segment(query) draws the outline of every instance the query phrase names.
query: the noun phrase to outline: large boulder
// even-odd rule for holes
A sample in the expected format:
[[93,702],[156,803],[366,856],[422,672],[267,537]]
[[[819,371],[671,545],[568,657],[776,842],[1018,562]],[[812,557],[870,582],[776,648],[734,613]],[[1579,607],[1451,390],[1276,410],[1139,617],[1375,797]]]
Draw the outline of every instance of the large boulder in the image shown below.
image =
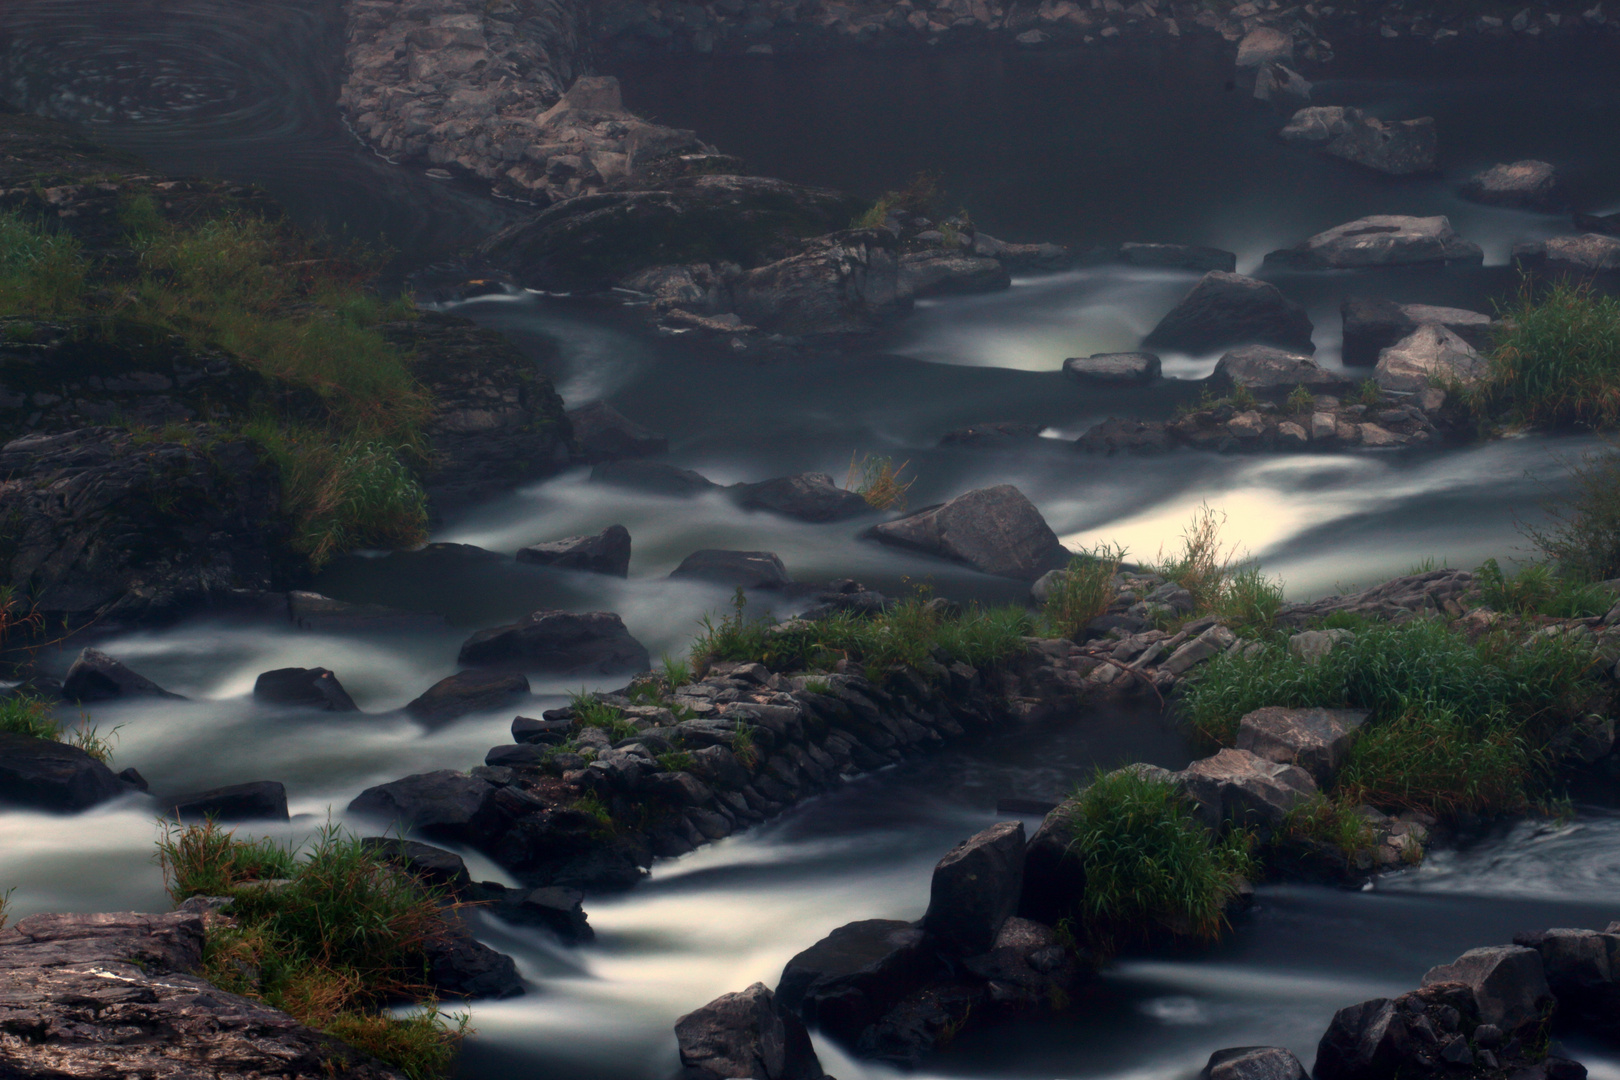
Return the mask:
[[1476,349],[1486,349],[1490,345],[1493,322],[1489,315],[1464,309],[1421,304],[1406,304],[1380,298],[1348,297],[1341,304],[1343,332],[1343,362],[1348,365],[1371,365],[1376,363],[1382,350],[1396,344],[1423,325],[1440,325],[1455,334]]
[[940,505],[923,509],[897,520],[875,526],[866,533],[877,541],[957,560],[989,574],[1032,581],[1048,571],[1066,565],[1070,556],[1034,505],[1018,489],[1008,484],[971,491]]
[[804,521],[817,523],[841,520],[867,513],[872,509],[858,493],[838,487],[829,475],[821,473],[804,473],[752,483],[740,484],[731,489],[738,503],[744,508],[766,510]]
[[1086,452],[1110,455],[1120,452],[1145,455],[1165,453],[1172,449],[1173,443],[1163,421],[1147,421],[1131,419],[1110,418],[1091,427],[1076,440],[1077,448]]
[[1463,984],[1472,995],[1480,1022],[1494,1025],[1507,1034],[1535,1027],[1549,1015],[1552,998],[1540,953],[1534,949],[1513,945],[1471,949],[1452,963],[1431,968],[1422,979],[1423,986],[1447,983]]
[[1338,106],[1312,106],[1299,109],[1279,132],[1279,137],[1287,142],[1298,145],[1325,145],[1361,122],[1363,115],[1360,110]]
[[82,703],[138,697],[181,699],[180,695],[172,693],[103,652],[92,648],[84,648],[70,667],[63,681],[62,691],[64,698]]
[[1307,1075],[1302,1065],[1291,1051],[1278,1047],[1240,1047],[1216,1051],[1212,1054],[1200,1074],[1200,1080],[1307,1080]]
[[1467,341],[1440,325],[1424,325],[1396,344],[1381,351],[1373,376],[1378,385],[1387,390],[1418,393],[1435,384],[1470,386],[1478,382],[1486,373],[1489,364]]
[[1620,236],[1596,233],[1587,233],[1575,236],[1556,237],[1543,242],[1515,246],[1513,252],[1514,260],[1526,266],[1581,273],[1589,273],[1620,270]]
[[645,671],[650,663],[646,648],[630,634],[619,615],[609,612],[576,613],[542,609],[517,623],[478,631],[463,643],[457,660],[466,666],[499,667],[572,675]]
[[487,811],[498,788],[485,780],[450,770],[413,775],[365,789],[348,805],[348,812],[399,827],[408,828],[454,841],[463,841],[473,836]]
[[1557,998],[1560,1015],[1572,1015],[1606,1033],[1613,1033],[1620,1025],[1614,1009],[1620,1002],[1620,986],[1616,983],[1615,972],[1620,960],[1620,935],[1583,929],[1555,928],[1550,930],[1516,934],[1513,944],[1533,949],[1541,956],[1544,973],[1550,992]]
[[1049,812],[1026,845],[1022,889],[1017,911],[1020,916],[1050,925],[1071,914],[1083,896],[1086,882],[1084,855],[1073,843],[1073,816],[1075,808],[1072,799]]
[[1233,252],[1211,247],[1179,244],[1127,242],[1121,245],[1118,254],[1119,261],[1128,265],[1147,268],[1180,269],[1200,272],[1219,271],[1230,273],[1236,270],[1236,256]]
[[427,981],[440,996],[464,999],[503,999],[524,995],[526,989],[512,958],[479,942],[467,928],[457,922],[452,922],[447,930],[428,938],[424,945]]
[[591,482],[610,485],[649,494],[677,497],[690,497],[719,488],[716,484],[694,471],[663,463],[624,460],[600,463],[593,468],[589,478]]
[[1490,205],[1548,210],[1557,210],[1565,204],[1565,195],[1558,171],[1550,163],[1534,160],[1525,160],[1507,164],[1499,164],[1474,175],[1462,185],[1461,193],[1464,198]]
[[649,456],[665,452],[669,449],[668,438],[629,419],[605,402],[598,401],[566,413],[582,455],[589,461],[598,462]]
[[269,704],[286,705],[338,712],[358,712],[357,706],[330,669],[289,667],[262,672],[256,679],[253,690],[253,699]]
[[1249,751],[1229,748],[1193,763],[1175,776],[1197,805],[1200,819],[1213,829],[1229,821],[1241,827],[1254,829],[1263,838],[1268,837],[1292,809],[1317,794],[1319,788],[1308,772],[1296,766],[1269,761]]
[[53,741],[0,730],[0,802],[54,811],[76,812],[123,794],[129,789],[107,766],[79,748]]
[[1204,276],[1176,306],[1164,316],[1142,343],[1146,348],[1165,348],[1198,353],[1239,344],[1264,344],[1314,353],[1311,338],[1313,327],[1302,306],[1287,299],[1274,285],[1250,277],[1214,270]]
[[924,298],[937,296],[977,294],[1006,290],[1011,284],[1010,274],[998,259],[941,250],[902,253],[899,260],[897,286],[900,297]]
[[255,781],[175,796],[162,800],[163,809],[181,821],[213,820],[223,822],[235,822],[265,820],[289,821],[288,804],[284,785],[274,781]]
[[627,577],[631,554],[631,535],[623,525],[610,525],[600,533],[590,536],[572,536],[519,549],[515,558],[520,562]]
[[957,845],[937,864],[932,877],[929,905],[921,925],[941,941],[945,948],[965,957],[990,950],[1003,923],[1016,912],[1022,890],[1025,838],[1022,822],[1001,822]]
[[1468,1045],[1468,1035],[1480,1023],[1467,990],[1459,986],[1435,986],[1394,999],[1376,998],[1338,1010],[1318,1045],[1313,1074],[1317,1080],[1396,1080],[1400,1077],[1444,1075],[1452,1065],[1464,1068],[1475,1064],[1473,1051]]
[[1265,258],[1267,264],[1299,269],[1346,269],[1434,263],[1482,263],[1483,251],[1478,245],[1461,239],[1445,216],[1419,217],[1396,215],[1371,215],[1327,230],[1311,237],[1292,248],[1271,252]]
[[1262,345],[1240,347],[1223,354],[1211,376],[1212,383],[1225,389],[1242,386],[1258,397],[1281,397],[1301,385],[1314,392],[1339,394],[1348,390],[1352,384],[1340,374],[1322,368],[1312,357]]
[[369,852],[401,869],[430,887],[441,888],[454,895],[459,895],[473,884],[463,857],[450,851],[416,841],[405,840],[394,837],[365,837],[360,845]]
[[797,1016],[779,1006],[770,990],[758,982],[743,991],[724,995],[677,1020],[675,1026],[681,1063],[694,1080],[821,1080],[823,1073],[803,1024]]
[[1151,383],[1160,377],[1162,369],[1160,358],[1152,353],[1142,352],[1096,354],[1085,358],[1069,358],[1064,361],[1062,370],[1067,375],[1083,383],[1110,384],[1140,384]]
[[1361,116],[1324,147],[1327,153],[1390,175],[1407,175],[1433,172],[1437,169],[1438,141],[1433,117],[1425,117],[1404,121],[1384,122],[1372,117]]
[[671,572],[670,577],[703,581],[721,585],[751,589],[780,589],[792,583],[781,559],[770,551],[735,551],[719,549],[703,549],[689,555]]
[[468,714],[506,706],[518,697],[527,695],[530,691],[528,679],[520,673],[496,670],[473,670],[460,672],[440,680],[404,707],[404,711],[415,720],[430,725],[439,725]]
[[814,945],[794,956],[784,969],[775,994],[781,1007],[798,1012],[807,1024],[848,1045],[854,1045],[862,1033],[938,970],[939,962],[927,934],[909,922],[875,919],[850,923],[836,929]]
[[746,322],[765,330],[794,335],[865,333],[875,329],[908,302],[900,293],[894,235],[884,230],[862,229],[833,234],[808,243],[799,254],[739,274],[731,284],[735,311]]
[[1266,707],[1247,714],[1240,719],[1236,748],[1273,762],[1298,766],[1308,772],[1320,786],[1327,786],[1344,762],[1355,734],[1366,721],[1368,714],[1359,710],[1314,708],[1304,709]]

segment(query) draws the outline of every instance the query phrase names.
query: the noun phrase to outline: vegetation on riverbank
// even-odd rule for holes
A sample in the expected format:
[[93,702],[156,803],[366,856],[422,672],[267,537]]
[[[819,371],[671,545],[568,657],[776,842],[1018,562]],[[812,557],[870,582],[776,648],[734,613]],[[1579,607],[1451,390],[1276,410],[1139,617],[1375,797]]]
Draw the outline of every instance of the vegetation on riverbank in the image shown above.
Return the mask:
[[116,728],[110,737],[101,737],[97,728],[89,723],[88,717],[83,717],[79,726],[69,731],[64,730],[53,714],[52,705],[43,699],[27,693],[14,692],[0,699],[0,731],[35,738],[61,742],[82,750],[103,763],[110,763],[112,759],[112,738],[116,736]]
[[[333,825],[321,829],[303,851],[265,839],[242,840],[212,823],[170,828],[159,842],[158,855],[171,896],[177,903],[191,896],[226,896],[232,901],[221,917],[211,918],[204,951],[203,976],[223,990],[258,999],[395,1066],[413,1080],[436,1080],[449,1075],[459,1041],[468,1033],[467,1017],[441,1015],[425,980],[425,945],[444,930],[442,894],[393,868]],[[389,1006],[415,1001],[419,1009],[405,1016],[385,1011]]]
[[1474,407],[1480,415],[1524,426],[1560,428],[1573,427],[1611,428],[1620,422],[1620,297],[1597,293],[1589,284],[1558,280],[1540,290],[1528,276],[1514,298],[1501,309],[1499,328],[1489,356],[1488,372],[1471,394]]

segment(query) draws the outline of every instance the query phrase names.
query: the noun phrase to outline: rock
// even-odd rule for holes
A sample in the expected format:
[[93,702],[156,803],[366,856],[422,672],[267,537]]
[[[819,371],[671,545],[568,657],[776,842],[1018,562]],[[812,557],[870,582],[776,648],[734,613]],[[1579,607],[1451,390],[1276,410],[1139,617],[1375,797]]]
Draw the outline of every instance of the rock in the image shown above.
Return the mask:
[[361,841],[362,847],[403,870],[430,887],[443,889],[452,895],[459,895],[472,885],[471,877],[461,856],[447,850],[419,842],[390,837],[368,837]]
[[1319,786],[1326,788],[1344,762],[1355,734],[1366,721],[1367,712],[1345,709],[1299,709],[1268,707],[1248,713],[1240,721],[1235,747],[1272,762],[1297,766],[1309,773]]
[[1434,967],[1423,976],[1422,985],[1426,987],[1441,983],[1461,983],[1472,993],[1480,1022],[1494,1024],[1507,1034],[1537,1024],[1550,1012],[1551,996],[1540,954],[1535,950],[1519,946],[1498,946],[1472,949],[1450,964]]
[[178,1080],[217,1076],[226,1061],[235,1075],[294,1080],[325,1080],[335,1074],[350,1080],[404,1080],[402,1074],[258,1001],[223,992],[195,975],[202,962],[204,919],[196,910],[166,913],[39,914],[26,917],[0,935],[0,1027],[6,1074],[18,1077],[72,1077],[99,1080],[137,1076],[154,1080]]
[[1620,936],[1581,929],[1556,928],[1538,932],[1515,934],[1514,945],[1535,949],[1542,959],[1544,973],[1550,992],[1557,998],[1560,1017],[1573,1016],[1604,1031],[1612,1031],[1615,1026],[1613,1007],[1620,993],[1615,980],[1615,954],[1620,951]]
[[613,461],[600,464],[594,467],[590,475],[591,482],[611,485],[652,494],[679,497],[691,497],[720,487],[696,472],[667,464],[636,461]]
[[1287,645],[1290,655],[1314,666],[1333,651],[1339,644],[1354,640],[1354,633],[1343,629],[1304,631],[1290,636]]
[[677,1019],[675,1027],[681,1062],[696,1080],[819,1080],[824,1075],[802,1022],[793,1014],[780,1007],[769,989],[757,982],[742,992],[723,995],[706,1005]]
[[1265,263],[1299,269],[1336,269],[1440,263],[1482,263],[1483,253],[1479,246],[1459,238],[1445,216],[1417,217],[1394,215],[1372,215],[1330,229],[1311,237],[1295,247],[1272,252],[1266,256]]
[[428,982],[440,996],[472,1000],[483,999],[505,999],[526,994],[526,989],[512,958],[481,943],[463,926],[453,922],[448,931],[428,938],[424,944]]
[[944,947],[961,955],[974,955],[990,950],[1003,923],[1017,910],[1022,887],[1025,838],[1022,822],[1003,822],[986,829],[953,848],[938,864],[933,873],[929,906],[920,925],[943,942]]
[[548,757],[546,750],[543,746],[529,743],[502,744],[491,748],[485,755],[484,766],[492,768],[525,769],[541,769],[545,764]]
[[595,940],[594,930],[589,925],[582,905],[584,894],[579,889],[553,886],[536,889],[525,893],[517,903],[505,905],[499,913],[517,921],[545,926],[566,942],[573,944],[588,943]]
[[631,552],[631,535],[623,525],[612,525],[593,536],[575,536],[525,547],[517,552],[516,561],[603,574],[627,578]]
[[736,485],[732,490],[739,504],[745,508],[767,510],[800,520],[817,523],[841,520],[867,513],[872,509],[858,493],[837,487],[830,476],[820,473],[805,473],[756,483]]
[[1382,350],[1395,345],[1425,324],[1441,326],[1455,334],[1477,350],[1489,348],[1493,323],[1490,316],[1468,310],[1417,304],[1403,304],[1379,298],[1348,297],[1341,304],[1343,326],[1343,360],[1348,365],[1371,365],[1376,363]]
[[1257,68],[1265,64],[1275,62],[1293,62],[1293,39],[1289,34],[1271,27],[1257,27],[1244,36],[1239,43],[1236,64],[1239,69]]
[[150,680],[133,671],[119,661],[96,649],[84,648],[67,671],[62,686],[62,694],[65,699],[82,703],[137,697],[151,697],[183,700],[180,695],[169,692]]
[[1160,664],[1161,669],[1178,677],[1194,666],[1211,658],[1232,645],[1237,638],[1225,627],[1217,624],[1209,627],[1190,640],[1184,642]]
[[1109,384],[1141,384],[1156,381],[1161,375],[1161,362],[1159,357],[1151,353],[1138,352],[1095,354],[1088,358],[1068,358],[1063,363],[1064,373],[1082,382]]
[[1549,210],[1560,209],[1566,202],[1560,178],[1554,166],[1544,161],[1524,160],[1508,164],[1498,164],[1471,177],[1461,188],[1462,196],[1473,201],[1491,205]]
[[538,719],[529,717],[517,716],[512,720],[511,731],[514,743],[556,744],[563,742],[574,724],[571,716],[557,719]]
[[1077,448],[1087,452],[1111,455],[1115,453],[1156,454],[1168,452],[1173,445],[1164,422],[1131,420],[1111,418],[1088,429],[1076,442]]
[[939,296],[976,294],[1006,290],[1011,284],[1010,274],[997,259],[954,253],[941,250],[919,251],[900,255],[897,286],[900,297],[925,298]]
[[1312,324],[1301,306],[1289,300],[1272,284],[1248,277],[1214,270],[1204,276],[1143,341],[1143,346],[1200,353],[1231,345],[1263,344],[1313,353]]
[[1028,443],[1040,437],[1046,425],[1036,422],[1003,421],[978,424],[948,432],[941,437],[940,445],[977,449],[1002,449]]
[[1069,555],[1033,504],[1016,488],[1009,484],[967,492],[941,505],[922,509],[898,520],[874,526],[864,534],[884,543],[924,552],[963,562],[985,573],[1032,581],[1047,571],[1067,564]]
[[1189,270],[1201,272],[1218,271],[1233,273],[1236,268],[1236,254],[1222,249],[1193,245],[1127,242],[1120,246],[1119,261],[1131,266]]
[[59,812],[76,812],[123,794],[128,790],[120,779],[104,764],[77,747],[0,730],[0,802]]
[[775,995],[780,1006],[798,1013],[810,1026],[851,1047],[863,1032],[936,972],[940,966],[926,932],[907,922],[873,919],[846,924],[792,958],[784,969]]
[[1577,236],[1556,237],[1524,249],[1516,245],[1514,249],[1514,260],[1532,265],[1543,264],[1549,269],[1584,273],[1620,270],[1620,236],[1590,233]]
[[704,549],[687,556],[671,574],[671,578],[684,578],[752,589],[779,589],[791,584],[791,579],[779,557],[771,552]]
[[1268,761],[1246,750],[1225,749],[1212,756],[1196,761],[1176,775],[1199,808],[1199,817],[1212,829],[1232,820],[1238,827],[1253,828],[1264,839],[1281,823],[1288,811],[1317,793],[1317,785],[1306,771],[1296,766]]
[[255,681],[253,695],[255,699],[271,704],[287,705],[320,709],[337,712],[355,712],[358,708],[332,672],[324,668],[300,668],[293,667],[272,670],[260,674]]
[[456,841],[466,840],[474,833],[497,788],[483,780],[450,770],[413,775],[363,790],[348,806],[349,813]]
[[740,274],[732,283],[736,314],[764,330],[791,335],[869,333],[899,312],[910,299],[901,295],[894,235],[885,230],[852,230],[810,240],[800,253]]
[[1313,84],[1292,68],[1280,63],[1268,63],[1257,69],[1253,94],[1256,100],[1268,102],[1280,110],[1307,104],[1311,99]]
[[162,800],[164,810],[181,821],[204,821],[235,822],[265,820],[290,820],[284,784],[272,781],[257,781],[226,786],[199,792],[175,796]]
[[1447,568],[1394,579],[1355,594],[1327,596],[1307,603],[1285,605],[1277,617],[1284,626],[1300,626],[1340,611],[1380,620],[1407,618],[1412,613],[1437,613],[1447,610],[1448,603],[1456,603],[1476,585],[1475,575],[1471,571]]
[[1433,1075],[1444,1069],[1443,1048],[1461,1035],[1443,1034],[1448,1017],[1452,1028],[1473,1029],[1477,1021],[1467,989],[1457,986],[1437,986],[1392,999],[1378,998],[1338,1010],[1319,1043],[1313,1074],[1318,1080],[1386,1080],[1398,1076]]
[[1298,145],[1325,145],[1362,121],[1363,115],[1360,110],[1336,106],[1315,106],[1299,109],[1278,134],[1286,142]]
[[1240,1047],[1213,1052],[1200,1074],[1200,1080],[1308,1080],[1301,1062],[1289,1051],[1279,1047]]
[[[312,592],[295,590],[287,594],[289,620],[299,629],[322,632],[407,630],[412,629],[443,629],[447,623],[442,615],[406,611],[380,605],[351,603],[334,599]],[[497,560],[500,556],[466,545],[429,545],[417,552],[394,552],[388,558],[396,558],[402,555],[433,558],[441,554],[481,553]]]
[[1418,393],[1437,383],[1445,387],[1456,385],[1469,388],[1483,378],[1488,369],[1488,362],[1464,340],[1443,326],[1425,324],[1392,347],[1382,349],[1373,377],[1381,388],[1388,390]]
[[630,420],[607,403],[599,401],[568,412],[567,416],[583,456],[587,461],[596,462],[643,457],[668,452],[668,438]]
[[1595,233],[1607,235],[1620,235],[1620,214],[1599,215],[1577,212],[1573,214],[1573,223],[1576,229],[1583,233]]
[[1406,175],[1435,172],[1437,168],[1438,142],[1433,117],[1386,123],[1371,117],[1362,116],[1323,148],[1329,154],[1392,175]]
[[864,1033],[856,1048],[857,1056],[909,1071],[917,1068],[925,1054],[950,1040],[965,1025],[976,1010],[982,1010],[989,1003],[985,984],[979,979],[954,978],[936,980],[907,997],[890,1013]]
[[1086,878],[1082,853],[1073,847],[1071,819],[1074,809],[1074,800],[1069,800],[1047,813],[1026,846],[1022,887],[1016,914],[1051,926],[1071,915],[1084,894]]
[[1222,356],[1210,378],[1212,383],[1225,388],[1244,386],[1255,396],[1263,398],[1282,398],[1300,385],[1315,393],[1343,394],[1353,385],[1341,375],[1324,369],[1311,357],[1267,346],[1251,345],[1231,350]]
[[463,671],[442,679],[404,707],[404,711],[413,718],[425,724],[436,726],[471,713],[492,709],[505,705],[515,696],[528,694],[530,689],[527,677],[514,672],[486,671]]
[[572,675],[646,671],[651,664],[646,649],[629,632],[618,615],[610,612],[575,613],[551,610],[536,611],[518,623],[479,631],[463,642],[457,661],[469,666],[510,668]]
[[995,259],[1009,270],[1037,270],[1052,271],[1064,269],[1072,260],[1069,251],[1061,246],[1049,243],[1009,243],[999,240],[980,231],[974,233],[972,249],[974,254]]

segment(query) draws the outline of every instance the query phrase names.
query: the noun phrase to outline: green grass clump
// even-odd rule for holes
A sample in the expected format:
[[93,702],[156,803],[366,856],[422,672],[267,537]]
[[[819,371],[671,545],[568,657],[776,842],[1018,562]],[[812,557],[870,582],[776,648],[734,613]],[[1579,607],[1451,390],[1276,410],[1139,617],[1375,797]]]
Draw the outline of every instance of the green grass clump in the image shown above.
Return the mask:
[[1277,838],[1312,841],[1348,854],[1371,847],[1378,837],[1372,823],[1358,810],[1359,802],[1342,797],[1336,792],[1336,797],[1319,793],[1288,811],[1277,833]]
[[1526,526],[1523,531],[1547,559],[1557,567],[1561,577],[1577,582],[1597,582],[1620,578],[1620,447],[1611,442],[1606,448],[1568,463],[1572,490],[1546,507],[1550,521],[1545,526]]
[[1306,414],[1315,410],[1316,402],[1315,396],[1302,384],[1298,384],[1285,400],[1284,407],[1292,414]]
[[1283,581],[1266,576],[1257,566],[1243,563],[1235,546],[1223,546],[1219,535],[1227,519],[1224,513],[1206,505],[1199,506],[1183,535],[1181,550],[1167,556],[1161,548],[1155,572],[1187,589],[1193,598],[1194,614],[1220,614],[1239,634],[1254,635],[1270,628],[1283,604]]
[[1547,564],[1535,563],[1521,567],[1512,577],[1507,576],[1495,559],[1487,559],[1475,572],[1482,599],[1496,611],[1520,615],[1544,615],[1557,618],[1583,618],[1604,615],[1613,607],[1617,599],[1614,591],[1602,585],[1578,581]]
[[670,772],[690,771],[694,766],[696,762],[692,753],[684,750],[677,750],[657,755],[656,759],[661,769]]
[[[445,929],[439,893],[394,868],[335,827],[323,828],[303,851],[285,848],[267,840],[242,840],[210,823],[170,828],[159,842],[159,857],[171,895],[177,902],[195,894],[231,897],[230,920],[212,924],[205,942],[203,976],[222,989],[261,1000],[390,1063],[415,1080],[448,1077],[458,1042],[467,1032],[465,1016],[443,1022],[425,982],[425,946]],[[424,1012],[400,1019],[382,1010],[406,1000],[423,1003]]]
[[1620,417],[1620,298],[1596,293],[1589,283],[1556,282],[1538,293],[1529,277],[1524,280],[1514,301],[1500,311],[1501,319],[1485,377],[1473,391],[1473,404],[1478,413],[1532,426],[1563,427],[1573,426],[1612,427]]
[[584,690],[570,696],[570,705],[574,713],[576,729],[596,728],[605,732],[611,740],[616,741],[634,737],[639,731],[619,708],[598,699]]
[[1519,811],[1530,807],[1533,782],[1540,765],[1522,726],[1500,711],[1475,720],[1466,719],[1454,710],[1440,707],[1415,707],[1392,719],[1370,725],[1353,744],[1347,763],[1335,782],[1335,792],[1351,803],[1367,803],[1386,808],[1421,810],[1438,813]]
[[1382,388],[1375,379],[1367,378],[1360,383],[1354,402],[1369,408],[1375,408],[1382,404],[1384,399],[1384,393]]
[[43,315],[78,313],[84,307],[90,266],[78,242],[66,234],[52,231],[11,211],[0,212],[0,314]]
[[1080,932],[1088,945],[1102,957],[1164,929],[1189,937],[1215,938],[1226,924],[1225,910],[1244,877],[1253,873],[1249,834],[1235,830],[1217,841],[1196,819],[1175,785],[1125,770],[1104,774],[1100,770],[1091,786],[1081,793],[1067,822],[1073,850],[1082,853],[1087,884],[1080,905]]
[[1072,557],[1066,570],[1055,582],[1042,606],[1039,623],[1041,632],[1052,637],[1073,638],[1087,622],[1104,614],[1117,595],[1114,578],[1127,553],[1124,548],[1105,543],[1083,550]]
[[26,694],[14,694],[0,700],[0,731],[42,739],[57,740],[60,730],[49,704],[38,697]]

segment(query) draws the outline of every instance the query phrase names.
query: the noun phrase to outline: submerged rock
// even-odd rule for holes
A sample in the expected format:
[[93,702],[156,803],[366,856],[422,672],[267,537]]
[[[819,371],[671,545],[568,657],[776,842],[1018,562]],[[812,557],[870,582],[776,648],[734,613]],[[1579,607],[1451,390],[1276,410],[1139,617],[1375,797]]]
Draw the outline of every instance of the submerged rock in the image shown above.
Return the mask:
[[662,463],[626,460],[605,462],[594,467],[590,475],[591,482],[610,485],[651,494],[679,497],[691,497],[720,487],[697,472]]
[[[295,590],[287,594],[289,620],[299,629],[317,631],[380,631],[443,628],[447,623],[442,615],[401,610],[381,605],[341,601],[312,592]],[[433,558],[452,549],[459,555],[464,548],[467,553],[480,553],[493,559],[500,556],[466,545],[430,545],[417,552],[394,552],[389,557]]]
[[1064,361],[1063,370],[1065,374],[1084,383],[1117,384],[1145,384],[1157,380],[1161,374],[1162,366],[1159,356],[1146,352],[1115,353],[1095,354],[1087,358],[1069,358]]
[[148,697],[184,700],[180,695],[167,691],[151,680],[135,672],[119,661],[96,649],[84,648],[70,667],[63,681],[62,692],[64,698],[82,703],[137,697]]
[[479,631],[464,642],[457,658],[461,664],[485,667],[501,667],[564,674],[610,674],[627,671],[644,671],[650,666],[646,649],[630,634],[619,615],[609,612],[575,613],[543,609],[517,623]]
[[1508,164],[1498,164],[1471,177],[1460,189],[1464,198],[1490,205],[1551,210],[1560,208],[1565,202],[1561,179],[1555,167],[1545,161],[1524,160]]
[[0,802],[62,812],[77,812],[131,791],[107,766],[79,748],[53,741],[0,730]]
[[216,820],[222,822],[236,822],[260,820],[289,820],[285,786],[277,781],[255,781],[170,797],[161,801],[165,810],[181,821]]
[[571,411],[567,415],[582,454],[587,461],[596,462],[642,457],[668,452],[668,438],[629,419],[605,402],[598,401]]
[[838,487],[829,475],[821,473],[804,473],[759,482],[736,485],[732,490],[735,499],[743,508],[767,510],[804,521],[817,523],[841,520],[871,512],[872,508],[859,493]]
[[263,672],[256,678],[253,693],[255,699],[266,703],[322,709],[337,712],[355,712],[359,709],[334,674],[329,669],[290,667]]
[[1299,269],[1337,269],[1439,263],[1482,263],[1482,248],[1459,237],[1445,216],[1417,217],[1397,215],[1372,215],[1332,228],[1309,238],[1293,248],[1274,251],[1266,256],[1265,263]]
[[1032,581],[1048,571],[1067,564],[1069,556],[1036,507],[1014,486],[1000,485],[966,493],[940,505],[920,510],[898,520],[874,526],[865,534],[881,542],[937,555],[965,563],[986,573]]
[[1381,388],[1418,394],[1433,385],[1470,387],[1486,374],[1488,363],[1470,344],[1446,328],[1436,325],[1424,325],[1396,344],[1382,350],[1373,377]]
[[1088,429],[1076,442],[1077,448],[1087,452],[1111,455],[1116,453],[1155,454],[1168,452],[1174,446],[1163,422],[1111,418]]
[[591,536],[575,536],[525,547],[517,551],[516,558],[519,562],[626,577],[631,556],[631,535],[623,525],[611,525],[598,534]]
[[779,1005],[771,991],[759,982],[743,991],[724,995],[677,1020],[675,1027],[681,1062],[696,1080],[821,1080],[823,1072],[802,1021]]
[[1039,422],[1003,421],[978,424],[948,432],[940,438],[940,445],[976,449],[1001,449],[1029,443],[1039,438],[1045,426]]
[[1230,345],[1263,344],[1313,353],[1312,324],[1301,306],[1287,299],[1273,284],[1237,274],[1215,271],[1206,274],[1142,342],[1145,347],[1173,349],[1190,352],[1206,352]]
[[738,586],[748,589],[780,589],[792,583],[781,559],[770,551],[737,551],[718,549],[703,549],[687,556],[675,570],[671,572],[670,577],[692,579],[727,586]]

